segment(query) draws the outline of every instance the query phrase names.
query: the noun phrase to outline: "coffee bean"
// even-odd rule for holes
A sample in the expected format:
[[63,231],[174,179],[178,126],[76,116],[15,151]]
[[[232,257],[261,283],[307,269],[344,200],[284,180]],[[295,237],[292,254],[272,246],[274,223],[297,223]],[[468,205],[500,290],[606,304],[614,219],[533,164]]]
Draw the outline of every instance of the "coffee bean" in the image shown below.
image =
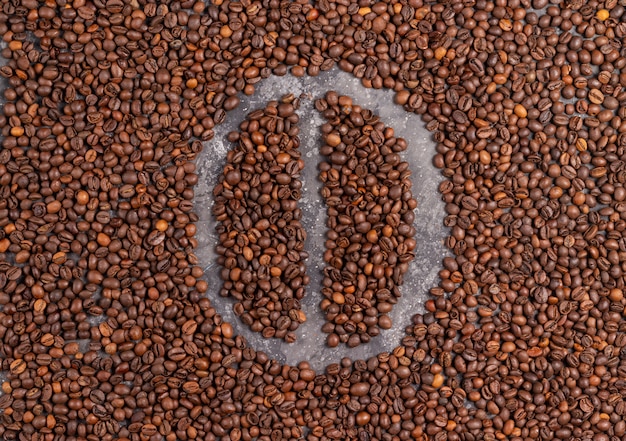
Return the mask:
[[[595,5],[581,0],[492,3],[479,1],[459,7],[446,3],[258,3],[223,0],[157,4],[114,0],[52,4],[24,0],[3,5],[0,27],[4,40],[2,146],[0,154],[0,329],[7,380],[2,384],[0,429],[7,440],[36,433],[63,433],[72,438],[277,439],[315,439],[607,439],[624,437],[623,360],[623,162],[625,106],[624,5],[614,0]],[[414,316],[398,349],[363,361],[344,359],[317,376],[306,364],[284,367],[262,352],[252,351],[210,305],[193,250],[196,244],[192,203],[196,154],[239,101],[238,92],[252,94],[256,83],[272,74],[316,75],[336,64],[368,87],[394,89],[396,103],[420,115],[435,139],[433,164],[442,170],[450,258],[442,262],[439,287],[431,287],[425,313]],[[363,343],[384,324],[416,242],[411,238],[413,218],[401,186],[384,182],[405,179],[392,139],[366,109],[355,110],[353,100],[331,92],[315,106],[330,119],[324,131],[327,170],[322,193],[330,210],[340,211],[349,197],[359,211],[334,214],[328,242],[326,312],[332,318],[328,345]],[[224,268],[237,280],[224,281],[253,322],[290,341],[293,327],[303,320],[296,292],[306,284],[300,249],[284,253],[272,225],[296,221],[300,160],[278,155],[293,140],[290,101],[272,104],[261,138],[252,129],[240,143],[244,156],[230,157],[220,192],[240,204],[242,193],[258,188],[257,203],[292,219],[262,214],[269,226],[250,216],[238,219],[238,236],[220,238]],[[253,303],[245,287],[254,281],[267,294],[286,275],[298,281],[287,296],[288,315]],[[253,183],[248,161],[271,162],[277,168]],[[379,204],[360,196],[368,186],[348,186],[360,180],[377,186]],[[393,282],[393,287],[372,286],[371,276]],[[214,211],[220,222],[230,218],[225,206]],[[305,236],[296,227],[289,239],[301,243]]]

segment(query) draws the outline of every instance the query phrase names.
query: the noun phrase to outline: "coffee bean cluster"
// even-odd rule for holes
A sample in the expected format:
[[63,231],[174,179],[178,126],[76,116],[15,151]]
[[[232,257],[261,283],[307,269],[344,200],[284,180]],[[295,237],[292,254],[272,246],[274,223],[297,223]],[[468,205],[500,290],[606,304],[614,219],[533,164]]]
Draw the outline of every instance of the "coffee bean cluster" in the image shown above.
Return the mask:
[[234,311],[251,329],[267,338],[276,337],[292,343],[296,338],[294,332],[307,318],[299,306],[310,277],[306,274],[304,261],[309,255],[303,250],[306,233],[300,221],[303,212],[298,207],[302,186],[300,173],[304,166],[299,150],[298,120],[292,96],[287,96],[280,102],[270,101],[264,109],[253,112],[241,123],[239,132],[230,132],[228,139],[235,147],[228,152],[225,167],[213,192],[215,199],[213,214],[219,223],[218,230],[220,244],[217,248],[218,262],[223,266],[222,275],[224,282],[220,295],[237,299]]
[[[626,324],[624,309],[626,102],[626,6],[623,0],[479,0],[455,2],[413,0],[348,2],[342,1],[215,0],[210,3],[167,0],[0,0],[5,105],[0,116],[0,353],[5,377],[0,398],[0,435],[3,439],[204,440],[451,440],[618,440],[626,437]],[[193,213],[194,159],[238,100],[237,93],[253,94],[255,84],[271,75],[315,75],[336,65],[358,77],[366,87],[394,89],[396,103],[422,116],[436,143],[434,162],[445,178],[440,188],[446,207],[450,257],[445,258],[425,314],[414,315],[398,348],[364,360],[344,360],[315,373],[307,362],[286,366],[251,348],[212,308],[194,251],[197,216]]]
[[388,314],[400,296],[399,287],[413,257],[416,244],[413,210],[418,205],[411,192],[410,170],[399,154],[407,148],[406,140],[394,137],[394,129],[385,126],[374,113],[355,104],[351,98],[331,91],[314,104],[328,121],[321,127],[325,140],[320,152],[327,159],[319,165],[323,200],[327,206],[327,235],[322,293],[325,297],[320,305],[328,321],[321,330],[329,334],[327,344],[334,348],[341,342],[352,348],[379,334],[379,329],[391,329],[392,322]]

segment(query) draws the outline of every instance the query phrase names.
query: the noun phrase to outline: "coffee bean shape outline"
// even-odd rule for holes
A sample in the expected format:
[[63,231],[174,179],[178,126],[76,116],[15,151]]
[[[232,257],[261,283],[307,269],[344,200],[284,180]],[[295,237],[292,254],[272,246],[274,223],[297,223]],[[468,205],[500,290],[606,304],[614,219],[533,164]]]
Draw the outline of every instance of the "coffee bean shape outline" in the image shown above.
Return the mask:
[[[398,154],[407,148],[406,140],[395,137],[393,129],[385,126],[373,112],[353,104],[352,98],[331,91],[314,104],[329,122],[320,127],[325,138],[319,152],[327,159],[319,163],[320,194],[327,207],[327,236],[321,293],[324,297],[319,305],[327,319],[321,330],[328,334],[327,343],[331,348],[345,342],[350,348],[367,343],[383,329],[391,329],[392,322],[387,314],[400,297],[399,287],[414,255],[414,208],[418,205],[411,192],[410,169]],[[235,145],[227,154],[226,163],[213,192],[215,199],[213,214],[218,222],[219,245],[217,249],[222,281],[221,296],[235,298],[233,310],[243,323],[266,338],[278,337],[288,342],[295,341],[295,329],[307,319],[300,306],[309,278],[305,273],[304,259],[309,256],[304,249],[305,230],[300,222],[302,213],[297,204],[301,194],[300,171],[305,167],[298,150],[298,119],[291,94],[280,101],[270,101],[264,109],[251,112],[242,123],[238,132],[231,132],[227,139]]]

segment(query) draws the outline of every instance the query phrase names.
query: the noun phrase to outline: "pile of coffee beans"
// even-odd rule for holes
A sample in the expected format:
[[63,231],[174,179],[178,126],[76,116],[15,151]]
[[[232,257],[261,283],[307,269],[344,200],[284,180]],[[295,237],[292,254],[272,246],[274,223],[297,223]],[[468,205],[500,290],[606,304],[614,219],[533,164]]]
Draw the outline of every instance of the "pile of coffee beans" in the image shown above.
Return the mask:
[[[208,4],[192,0],[1,0],[0,31],[3,41],[4,106],[0,118],[0,348],[1,361],[0,435],[3,439],[204,440],[462,440],[623,440],[626,436],[626,332],[624,284],[626,243],[626,20],[624,0],[313,1],[214,0]],[[434,162],[445,178],[440,188],[446,207],[450,257],[445,258],[425,313],[414,316],[396,349],[364,360],[344,359],[316,373],[307,362],[288,367],[249,347],[216,312],[205,294],[209,289],[194,254],[197,215],[193,213],[196,156],[243,94],[252,94],[256,83],[272,75],[313,75],[336,66],[357,76],[366,87],[394,89],[396,103],[421,115],[434,140]]]
[[328,265],[324,270],[321,308],[325,312],[327,321],[322,330],[328,334],[327,343],[332,348],[342,342],[351,347],[368,342],[382,330],[391,328],[392,322],[388,314],[400,296],[399,286],[414,255],[415,243],[414,213],[418,202],[412,197],[409,164],[401,160],[399,153],[407,149],[407,141],[394,137],[393,129],[385,126],[373,112],[354,104],[351,98],[331,91],[314,103],[328,121],[322,127],[324,142],[320,153],[328,159],[320,164],[320,179],[323,183],[322,196],[327,207],[328,229],[324,260]]
[[302,185],[300,173],[304,166],[299,150],[298,119],[293,102],[294,98],[290,94],[280,102],[272,101],[263,109],[252,112],[240,126],[240,132],[230,132],[228,139],[235,147],[228,152],[225,167],[213,192],[215,199],[213,213],[220,224],[217,230],[220,242],[217,248],[218,262],[223,266],[222,275],[224,282],[220,295],[237,299],[234,310],[244,323],[267,338],[276,337],[292,343],[296,338],[294,331],[307,319],[299,304],[310,278],[306,273],[304,261],[309,255],[303,250],[306,233],[300,221],[302,213],[298,206]]

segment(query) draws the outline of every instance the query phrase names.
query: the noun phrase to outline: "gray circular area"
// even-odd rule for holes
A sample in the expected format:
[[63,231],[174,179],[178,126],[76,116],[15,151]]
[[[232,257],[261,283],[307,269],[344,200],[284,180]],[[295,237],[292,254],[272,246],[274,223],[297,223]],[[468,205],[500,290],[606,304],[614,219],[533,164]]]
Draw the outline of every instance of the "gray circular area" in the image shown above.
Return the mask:
[[[228,113],[226,122],[216,128],[215,138],[206,144],[197,161],[199,181],[195,189],[195,211],[199,217],[197,232],[198,247],[196,251],[209,286],[208,296],[214,306],[227,322],[232,323],[237,333],[244,336],[252,347],[262,351],[282,362],[294,365],[301,361],[308,360],[317,371],[347,356],[353,359],[365,359],[380,352],[389,351],[398,345],[413,315],[424,310],[423,305],[428,296],[428,290],[438,282],[437,275],[446,252],[443,242],[447,229],[443,226],[444,206],[437,188],[443,177],[432,164],[435,144],[419,116],[405,111],[393,102],[393,92],[367,89],[352,75],[334,69],[317,77],[271,77],[258,84],[253,97],[245,97],[238,108]],[[400,288],[402,296],[389,316],[393,319],[393,328],[383,332],[368,344],[351,349],[343,345],[332,349],[325,346],[326,334],[320,332],[325,318],[319,306],[322,296],[320,292],[326,227],[326,208],[321,200],[317,166],[321,159],[319,151],[322,141],[319,128],[325,121],[314,108],[314,100],[323,97],[328,90],[351,96],[356,104],[371,110],[380,116],[383,123],[395,129],[396,136],[405,138],[409,146],[402,156],[412,171],[413,193],[418,202],[415,221],[417,246],[415,259],[411,263],[403,284]],[[303,192],[299,205],[303,211],[302,222],[308,234],[306,248],[310,256],[306,261],[307,271],[311,278],[301,305],[308,320],[297,329],[297,341],[291,345],[277,339],[265,339],[242,324],[232,310],[233,300],[218,296],[221,284],[215,250],[218,239],[215,229],[217,224],[211,213],[213,202],[212,191],[223,168],[227,151],[233,147],[225,138],[230,131],[237,130],[239,125],[251,111],[263,108],[269,100],[276,100],[288,93],[303,97],[298,113],[300,117],[300,149],[306,164],[303,173]]]

